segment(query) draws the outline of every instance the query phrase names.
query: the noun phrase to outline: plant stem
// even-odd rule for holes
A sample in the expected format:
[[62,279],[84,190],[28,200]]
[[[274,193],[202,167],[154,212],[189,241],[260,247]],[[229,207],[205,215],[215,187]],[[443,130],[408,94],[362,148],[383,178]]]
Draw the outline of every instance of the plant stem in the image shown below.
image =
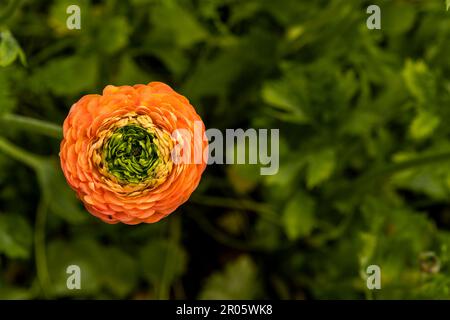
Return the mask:
[[6,154],[19,161],[27,165],[36,170],[39,169],[43,160],[42,158],[38,156],[28,152],[18,147],[12,143],[8,141],[2,137],[0,137],[0,150]]
[[[414,159],[409,160],[397,163],[388,164],[380,168],[374,170],[363,175],[352,182],[349,187],[353,190],[351,192],[364,190],[374,182],[392,175],[396,173],[401,171],[426,165],[439,163],[442,162],[450,162],[450,152],[445,152],[440,154],[428,155]],[[346,192],[350,190],[345,189]]]
[[43,195],[38,206],[36,216],[34,238],[34,246],[37,275],[42,292],[44,297],[48,297],[48,289],[50,281],[48,271],[46,254],[45,235],[48,205],[48,197],[45,195]]
[[206,233],[219,243],[235,249],[246,251],[262,251],[265,249],[258,244],[256,244],[251,241],[244,241],[236,239],[230,236],[226,233],[217,228],[207,219],[203,216],[196,213],[194,213],[187,216],[192,219],[193,219],[200,228]]
[[170,288],[171,286],[170,279],[168,279],[168,271],[170,270],[170,266],[174,263],[174,255],[170,250],[170,242],[177,246],[181,238],[181,220],[177,217],[173,217],[169,222],[168,226],[169,230],[169,237],[170,239],[167,248],[168,249],[165,254],[163,272],[162,272],[160,284],[157,287],[156,295],[158,300],[165,300],[169,299],[170,295]]
[[410,169],[423,166],[446,162],[450,162],[450,152],[442,152],[444,153],[423,156],[397,163],[390,163],[376,168],[361,175],[352,181],[344,180],[334,181],[333,190],[331,193],[331,197],[336,198],[346,198],[350,196],[355,197],[360,197],[362,196],[377,183],[399,172]]
[[53,43],[52,44],[45,47],[34,56],[31,57],[30,66],[36,66],[42,63],[51,59],[53,55],[57,54],[65,49],[70,48],[74,43],[73,39],[71,38],[66,38]]
[[61,126],[45,121],[14,114],[7,114],[0,117],[0,121],[8,125],[15,127],[21,128],[21,129],[45,135],[53,138],[60,139],[63,137],[62,129]]
[[279,220],[275,211],[271,207],[266,204],[250,200],[218,197],[198,195],[191,196],[191,201],[198,204],[215,207],[221,207],[233,209],[247,210],[259,213],[269,221],[274,223],[279,224]]
[[398,171],[409,169],[415,167],[434,163],[450,161],[450,152],[446,152],[441,154],[429,155],[414,159],[398,163],[389,164],[382,169],[377,173],[380,175],[385,175],[397,172]]
[[0,14],[0,24],[3,24],[12,17],[17,9],[21,6],[22,0],[9,0],[6,7]]
[[[49,276],[47,266],[45,242],[45,230],[47,213],[49,198],[44,189],[36,213],[34,241],[35,260],[38,280],[44,297],[47,297],[49,280]],[[16,146],[0,136],[0,150],[1,150],[13,158],[31,167],[38,173],[43,165],[43,158],[30,153]]]

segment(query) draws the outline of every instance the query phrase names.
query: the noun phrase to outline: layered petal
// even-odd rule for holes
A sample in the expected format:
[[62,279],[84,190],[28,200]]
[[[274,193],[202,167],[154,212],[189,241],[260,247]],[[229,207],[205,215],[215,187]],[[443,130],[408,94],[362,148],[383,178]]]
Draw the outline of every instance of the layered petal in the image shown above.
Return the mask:
[[[147,85],[117,86],[108,85],[103,91],[103,95],[86,95],[72,106],[63,126],[64,138],[61,144],[60,154],[61,166],[68,183],[75,191],[90,213],[108,223],[122,222],[127,224],[154,223],[171,213],[187,200],[198,184],[206,165],[203,155],[208,146],[203,122],[187,99],[165,84],[158,82],[152,82]],[[181,158],[185,161],[175,161]]]

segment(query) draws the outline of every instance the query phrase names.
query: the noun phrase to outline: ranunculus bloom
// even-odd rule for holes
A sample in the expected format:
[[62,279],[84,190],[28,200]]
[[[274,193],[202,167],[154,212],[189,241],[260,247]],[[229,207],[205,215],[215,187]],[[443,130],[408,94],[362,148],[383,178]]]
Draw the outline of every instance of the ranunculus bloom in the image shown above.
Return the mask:
[[[195,153],[202,155],[207,153],[207,142],[203,122],[187,99],[163,83],[152,82],[147,85],[123,86],[118,87],[110,85],[103,90],[103,95],[86,95],[73,105],[63,125],[64,138],[61,144],[60,157],[62,170],[70,186],[75,190],[89,212],[107,223],[116,223],[120,222],[128,224],[154,223],[171,213],[189,198],[192,192],[196,189],[206,165],[206,159],[194,160]],[[183,157],[190,161],[176,161],[177,157],[171,154],[177,154],[178,158]],[[183,131],[189,134],[175,134],[176,131]],[[200,136],[197,131],[196,126],[200,128]]]

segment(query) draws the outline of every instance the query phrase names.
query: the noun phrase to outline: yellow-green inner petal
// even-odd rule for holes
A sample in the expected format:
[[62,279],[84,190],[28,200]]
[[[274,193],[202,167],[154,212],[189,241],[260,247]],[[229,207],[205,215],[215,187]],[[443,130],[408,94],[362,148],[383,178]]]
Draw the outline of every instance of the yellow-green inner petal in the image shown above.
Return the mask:
[[157,145],[154,143],[155,135],[140,127],[135,125],[127,125],[116,130],[105,144],[103,151],[103,156],[107,170],[121,182],[130,183],[139,183],[149,179],[155,178],[157,174],[155,171],[160,161],[160,154]]
[[174,146],[174,141],[169,132],[156,126],[148,115],[141,115],[132,113],[110,118],[101,126],[89,147],[92,163],[97,169],[101,180],[108,189],[119,194],[130,196],[137,196],[154,189],[166,181],[170,175],[174,166],[171,156],[171,152]]

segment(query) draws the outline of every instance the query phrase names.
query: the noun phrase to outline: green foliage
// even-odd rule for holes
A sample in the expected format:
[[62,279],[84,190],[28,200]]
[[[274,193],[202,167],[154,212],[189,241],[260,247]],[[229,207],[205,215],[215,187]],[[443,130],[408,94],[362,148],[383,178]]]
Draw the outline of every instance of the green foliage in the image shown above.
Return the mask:
[[170,285],[184,273],[186,269],[186,259],[187,259],[185,251],[178,244],[162,239],[152,241],[140,249],[139,256],[140,268],[142,276],[151,284],[156,285],[161,283],[166,286]]
[[17,215],[1,213],[0,218],[0,252],[3,253],[12,258],[19,258],[23,259],[28,258],[30,254],[32,234],[31,228],[26,219]]
[[315,224],[315,214],[314,216],[315,204],[314,199],[308,196],[301,192],[299,192],[293,196],[293,197],[287,204],[285,208],[283,213],[282,220],[286,234],[288,238],[293,240],[310,235],[311,232]]
[[259,297],[260,293],[259,281],[255,264],[248,256],[242,256],[233,261],[228,263],[223,271],[212,274],[207,280],[200,294],[200,299],[220,299],[225,300],[230,299],[255,299]]
[[[413,1],[376,0],[382,11],[381,31],[366,29],[366,9],[373,1],[347,0],[321,1],[291,0],[199,0],[77,1],[81,9],[81,30],[69,30],[66,25],[68,0],[10,1],[0,12],[0,298],[15,299],[46,298],[114,298],[153,299],[164,298],[239,299],[277,298],[284,299],[379,299],[450,299],[450,73],[449,0]],[[209,128],[279,128],[280,166],[278,175],[260,176],[260,165],[209,166],[196,193],[177,211],[157,224],[136,226],[106,225],[88,214],[65,181],[58,163],[60,126],[73,103],[86,93],[99,94],[106,84],[129,85],[161,80],[188,97]],[[382,290],[371,291],[366,288],[367,266],[374,264],[381,266]],[[67,290],[67,269],[72,263],[81,266],[83,290]],[[236,146],[248,152],[257,146]],[[435,262],[423,261],[426,256],[435,258]]]
[[[51,284],[50,291],[55,297],[69,294],[95,297],[100,288],[104,288],[108,292],[118,297],[124,297],[129,294],[136,284],[137,280],[137,268],[136,261],[126,253],[119,249],[101,245],[95,240],[91,238],[79,238],[70,243],[57,240],[51,243],[48,248],[48,267],[50,274]],[[71,265],[78,265],[82,273],[81,282],[82,291],[73,290],[68,292],[66,285],[67,277],[66,268]]]
[[0,85],[2,89],[0,92],[0,115],[2,115],[10,112],[13,111],[16,105],[16,97],[13,95],[11,86],[10,77],[7,71],[2,70],[1,72],[0,70]]
[[22,63],[25,64],[25,55],[16,40],[13,36],[10,31],[6,30],[0,32],[0,67],[4,67],[11,64],[19,57]]
[[175,47],[184,48],[189,47],[203,40],[207,37],[207,32],[205,29],[195,16],[193,8],[184,7],[182,4],[171,0],[155,4],[150,11],[149,18],[153,27],[152,30],[157,38],[163,35],[169,39]]
[[96,59],[92,56],[87,57],[81,56],[72,56],[53,59],[40,68],[36,70],[31,80],[37,91],[43,90],[43,94],[49,91],[53,94],[63,96],[63,95],[74,94],[84,90],[87,90],[95,84],[97,76]]
[[332,149],[322,150],[316,154],[312,154],[308,162],[308,167],[306,175],[306,183],[308,188],[312,188],[320,184],[329,178],[333,172],[335,167],[335,155]]
[[[37,172],[39,183],[40,181],[41,192],[51,199],[48,204],[48,209],[68,222],[73,224],[77,224],[86,221],[86,215],[74,193],[67,184],[57,162],[51,159],[42,163]],[[59,196],[54,197],[55,194]]]

